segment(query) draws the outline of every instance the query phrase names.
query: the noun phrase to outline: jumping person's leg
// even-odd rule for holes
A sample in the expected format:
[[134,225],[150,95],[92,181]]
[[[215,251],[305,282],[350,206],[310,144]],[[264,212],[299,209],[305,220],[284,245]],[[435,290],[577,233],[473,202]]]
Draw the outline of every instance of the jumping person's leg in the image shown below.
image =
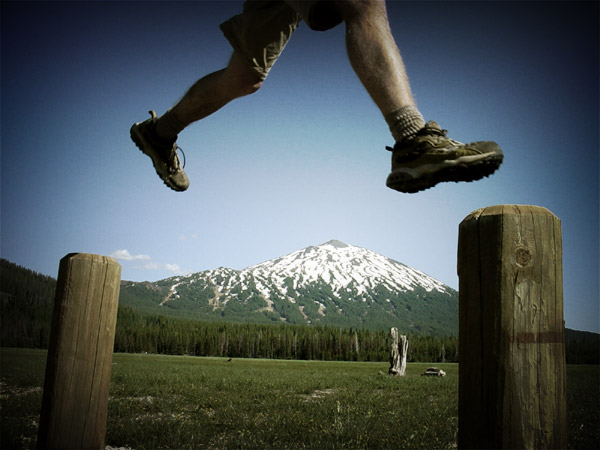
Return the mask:
[[269,71],[284,48],[301,19],[300,15],[292,8],[282,1],[262,2],[247,1],[242,12],[221,24],[221,29],[235,51],[226,68],[209,74],[198,80],[172,108],[157,118],[154,111],[150,111],[151,118],[143,122],[135,123],[131,128],[131,138],[142,151],[151,158],[156,172],[166,185],[177,191],[185,191],[189,185],[189,180],[182,167],[177,152],[177,137],[187,126],[212,114],[233,100],[256,92],[261,86]]
[[395,111],[404,106],[415,106],[415,102],[409,85],[408,78],[400,53],[391,32],[388,20],[385,1],[354,1],[342,0],[335,3],[342,17],[346,27],[346,46],[349,59],[353,69],[372,98],[384,116]]
[[212,114],[233,100],[256,92],[261,86],[263,81],[259,75],[248,67],[248,66],[235,50],[226,68],[212,73],[198,80],[186,93],[179,102],[156,121],[156,131],[159,136],[166,139],[175,138],[187,126]]
[[355,72],[385,118],[396,141],[392,157],[392,170],[386,183],[389,188],[410,193],[430,188],[440,182],[451,181],[474,181],[490,175],[498,168],[504,158],[502,152],[495,142],[479,142],[463,144],[446,137],[446,131],[441,129],[435,122],[426,123],[416,105],[401,56],[390,29],[384,0],[337,0],[334,4],[346,25],[346,43],[349,60]]
[[425,121],[416,106],[403,61],[390,29],[385,1],[354,1],[342,0],[335,3],[342,17],[346,27],[346,44],[349,60],[355,72],[390,126],[393,137],[398,141],[412,136],[425,126]]
[[226,68],[212,73],[200,79],[189,89],[178,103],[157,119],[155,112],[150,110],[151,118],[143,122],[134,124],[131,129],[131,138],[142,151],[151,158],[157,173],[167,186],[176,191],[185,191],[189,186],[189,180],[183,169],[178,157],[176,140],[179,133],[192,123],[201,119],[215,112],[234,99],[256,92],[262,84],[262,78],[249,68],[238,54],[234,52]]

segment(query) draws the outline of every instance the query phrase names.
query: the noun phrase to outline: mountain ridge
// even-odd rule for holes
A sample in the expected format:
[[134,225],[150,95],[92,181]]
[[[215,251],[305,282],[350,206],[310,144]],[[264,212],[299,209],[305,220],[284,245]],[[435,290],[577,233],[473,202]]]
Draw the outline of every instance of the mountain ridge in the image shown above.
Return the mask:
[[[458,296],[456,291],[423,272],[369,250],[333,239],[319,245],[311,246],[238,270],[223,267],[165,279],[143,285],[132,282],[122,282],[121,295],[122,303],[168,314],[211,320],[219,319],[256,322],[281,322],[305,325],[317,324],[375,329],[382,329],[397,326],[401,331],[419,334],[456,335],[458,331]],[[164,296],[158,302],[157,291]]]

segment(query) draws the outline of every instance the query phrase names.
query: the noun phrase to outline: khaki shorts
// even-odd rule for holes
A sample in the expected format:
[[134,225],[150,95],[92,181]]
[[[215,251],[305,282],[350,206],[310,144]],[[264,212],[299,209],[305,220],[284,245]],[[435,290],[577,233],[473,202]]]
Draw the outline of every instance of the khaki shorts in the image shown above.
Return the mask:
[[303,19],[312,30],[324,31],[334,27],[342,22],[342,18],[329,1],[316,0],[245,0],[242,13],[235,16],[220,25],[221,29],[233,48],[263,80],[285,47],[291,36],[299,24]]

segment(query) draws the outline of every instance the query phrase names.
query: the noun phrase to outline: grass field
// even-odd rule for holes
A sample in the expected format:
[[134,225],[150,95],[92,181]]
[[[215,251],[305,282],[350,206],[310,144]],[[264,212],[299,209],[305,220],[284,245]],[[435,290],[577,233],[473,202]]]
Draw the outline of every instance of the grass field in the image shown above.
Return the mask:
[[[458,420],[458,364],[438,364],[449,374],[444,378],[420,377],[428,364],[408,364],[406,377],[396,378],[387,376],[388,363],[374,363],[261,360],[183,357],[169,356],[114,354],[106,446],[135,449],[236,448],[284,449],[288,448],[455,449]],[[34,448],[40,409],[46,352],[23,349],[1,349],[1,448]],[[599,416],[599,366],[568,366],[569,448],[587,449],[600,447]]]

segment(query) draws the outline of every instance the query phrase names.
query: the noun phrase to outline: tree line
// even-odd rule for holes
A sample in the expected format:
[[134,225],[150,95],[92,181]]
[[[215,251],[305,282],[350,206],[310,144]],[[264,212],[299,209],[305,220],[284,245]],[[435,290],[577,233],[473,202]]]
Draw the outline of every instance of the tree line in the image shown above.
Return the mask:
[[8,347],[47,348],[49,339],[51,321],[56,285],[56,280],[50,277],[39,274],[9,262],[4,259],[0,259],[0,332],[1,346]]
[[[373,331],[361,329],[345,329],[326,326],[305,326],[285,324],[278,325],[246,323],[206,322],[153,315],[143,315],[132,308],[120,306],[118,314],[115,342],[115,351],[120,352],[229,357],[345,361],[385,361],[389,359],[391,340],[387,331]],[[454,336],[447,337],[409,336],[408,361],[458,362],[458,339]]]
[[[389,330],[376,331],[360,329],[282,324],[278,325],[218,322],[207,322],[174,318],[158,315],[144,315],[133,307],[119,306],[114,349],[119,352],[231,357],[365,361],[388,361],[391,343]],[[56,280],[0,259],[0,346],[7,347],[40,348],[45,350],[48,345],[56,284]],[[454,336],[442,337],[409,335],[408,362],[459,362],[458,338]],[[567,364],[600,364],[600,334],[567,330],[565,336]]]

